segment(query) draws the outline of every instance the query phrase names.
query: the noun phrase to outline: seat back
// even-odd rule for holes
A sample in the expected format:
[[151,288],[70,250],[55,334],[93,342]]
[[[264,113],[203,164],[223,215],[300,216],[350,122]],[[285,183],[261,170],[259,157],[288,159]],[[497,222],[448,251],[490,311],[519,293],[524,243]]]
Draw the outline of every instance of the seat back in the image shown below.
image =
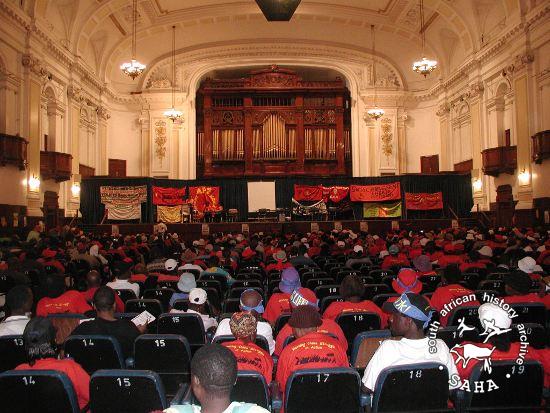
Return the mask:
[[513,323],[530,323],[539,324],[545,327],[546,323],[546,306],[542,303],[518,303],[516,304],[511,304],[511,307],[517,312],[517,317],[513,319]]
[[471,330],[464,330],[461,336],[457,326],[448,326],[446,327],[439,327],[436,333],[436,337],[444,341],[449,348],[450,349],[456,345],[461,343],[465,341],[478,342],[480,341],[479,335],[479,331],[477,329]]
[[369,331],[358,334],[354,340],[350,359],[351,365],[359,371],[363,372],[381,343],[383,341],[387,339],[398,340],[402,337],[392,337],[390,331],[386,329],[387,330],[377,330]]
[[129,412],[142,413],[149,413],[156,410],[163,410],[168,407],[162,382],[158,374],[147,370],[99,370],[92,375],[90,383],[90,408],[93,413]]
[[394,293],[386,293],[382,294],[378,294],[373,297],[372,300],[378,307],[382,308],[383,305],[389,298],[394,297],[398,297],[401,295]]
[[[542,325],[533,323],[525,323],[521,324],[512,324],[512,333],[511,342],[521,342],[521,335],[525,334],[527,337],[527,341],[531,347],[538,349],[544,349],[547,344],[546,328]],[[518,326],[524,329],[519,330]]]
[[237,376],[237,380],[231,391],[231,401],[236,401],[255,404],[266,409],[269,409],[269,399],[268,386],[263,376],[259,372],[243,370],[244,371],[238,371]]
[[13,369],[19,365],[27,361],[23,338],[21,335],[8,335],[0,337],[0,372],[2,372]]
[[288,322],[290,318],[291,314],[289,313],[282,313],[277,319],[274,326],[273,331],[273,335],[276,336],[280,331]]
[[160,301],[156,299],[129,299],[125,304],[125,312],[131,312],[142,313],[143,311],[147,311],[151,314],[157,318],[163,313],[163,307]]
[[[522,365],[517,365],[514,359],[508,361],[492,361],[490,374],[483,369],[483,363],[478,363],[474,368],[470,377],[470,387],[472,391],[466,392],[465,405],[467,411],[504,411],[508,410],[525,412],[530,411],[538,411],[540,407],[543,387],[543,369],[539,361],[525,360]],[[484,392],[474,392],[474,382],[480,382],[484,381]],[[498,387],[488,391],[489,380],[493,381]]]
[[151,370],[159,374],[166,390],[167,394],[171,395],[175,394],[180,386],[184,383],[190,383],[190,367],[191,353],[189,344],[186,338],[180,335],[166,334],[146,334],[138,337],[134,343],[134,368],[140,370]]
[[263,299],[264,295],[264,291],[262,287],[256,287],[258,286],[252,287],[233,287],[233,285],[229,291],[229,295],[228,298],[235,298],[240,299],[242,293],[249,289],[252,289],[259,293],[262,297]]
[[381,329],[381,321],[379,315],[371,312],[354,312],[352,313],[345,313],[341,314],[336,318],[336,322],[341,328],[348,342],[348,350],[351,350],[355,338],[359,333],[368,331]]
[[334,284],[334,279],[328,277],[324,277],[316,278],[318,277],[314,277],[312,278],[308,278],[306,282],[305,281],[306,288],[313,290],[320,286]]
[[322,313],[334,302],[343,302],[344,300],[343,296],[337,295],[331,295],[321,298],[319,306],[321,314]]
[[363,299],[372,300],[373,297],[377,295],[382,294],[390,293],[390,287],[387,286],[389,285],[383,284],[370,284],[365,286],[365,290],[363,295]]
[[322,301],[322,299],[328,296],[332,296],[340,294],[339,293],[339,285],[333,284],[327,284],[325,285],[321,285],[315,288],[314,292],[319,301]]
[[137,299],[136,295],[134,291],[129,289],[116,289],[115,291],[121,300],[125,303],[130,300],[135,299],[133,300]]
[[319,412],[343,412],[352,413],[361,411],[360,398],[361,381],[359,375],[353,368],[328,368],[326,369],[309,369],[296,371],[287,379],[284,409],[286,413]]
[[115,337],[104,335],[71,335],[66,339],[64,347],[66,356],[72,358],[78,363],[90,374],[100,369],[117,369],[124,368],[125,365],[120,345]]
[[449,316],[447,326],[458,326],[460,318],[464,318],[464,322],[466,325],[475,327],[482,331],[479,319],[478,310],[479,306],[475,305],[471,306],[469,305],[465,305],[454,309]]
[[16,371],[10,371],[0,374],[0,400],[2,400],[2,411],[13,413],[25,413],[39,410],[37,411],[48,413],[78,413],[80,411],[77,399],[73,386],[69,378],[64,373],[53,370],[20,370]]
[[[436,363],[418,363],[415,364],[391,367],[382,370],[377,379],[373,397],[372,408],[372,413],[402,411],[413,412],[418,411],[447,410],[447,401],[449,396],[448,371],[444,365]],[[429,395],[425,392],[429,388]]]
[[169,307],[169,303],[172,296],[175,291],[173,289],[165,288],[159,288],[155,289],[151,289],[143,291],[143,299],[154,299],[159,300],[162,305],[164,311],[167,311]]
[[158,334],[172,334],[181,335],[185,337],[191,347],[197,347],[206,344],[204,324],[199,314],[189,313],[173,313],[171,314],[163,314],[159,317],[157,326],[158,328]]

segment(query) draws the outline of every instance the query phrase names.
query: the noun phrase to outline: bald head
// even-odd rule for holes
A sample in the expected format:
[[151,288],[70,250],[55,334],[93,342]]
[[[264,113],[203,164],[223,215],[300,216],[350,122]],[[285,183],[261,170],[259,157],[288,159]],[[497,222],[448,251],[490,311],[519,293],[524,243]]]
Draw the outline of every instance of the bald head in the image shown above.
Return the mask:
[[241,304],[247,307],[255,307],[259,305],[262,300],[262,297],[257,291],[253,290],[248,290],[244,292],[243,292],[241,296]]
[[86,282],[88,286],[88,288],[99,287],[101,284],[101,277],[98,271],[94,270],[90,270],[86,276]]

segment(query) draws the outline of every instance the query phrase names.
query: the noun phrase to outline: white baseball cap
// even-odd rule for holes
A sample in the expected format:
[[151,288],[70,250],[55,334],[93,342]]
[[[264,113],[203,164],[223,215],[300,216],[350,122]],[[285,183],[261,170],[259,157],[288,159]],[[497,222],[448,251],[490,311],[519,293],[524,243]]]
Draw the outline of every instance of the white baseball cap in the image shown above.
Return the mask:
[[353,249],[355,251],[353,252],[359,253],[357,252],[362,252],[364,251],[362,246],[360,245],[355,245]]
[[506,311],[497,305],[492,303],[485,303],[480,306],[478,312],[481,325],[486,330],[488,325],[493,325],[501,329],[506,329],[510,327],[512,323],[511,319]]
[[207,300],[207,295],[206,291],[201,288],[194,288],[190,291],[189,296],[189,301],[191,304],[195,304],[199,305],[204,304]]
[[178,265],[177,261],[174,259],[169,259],[165,261],[165,268],[167,271],[171,271],[175,269]]

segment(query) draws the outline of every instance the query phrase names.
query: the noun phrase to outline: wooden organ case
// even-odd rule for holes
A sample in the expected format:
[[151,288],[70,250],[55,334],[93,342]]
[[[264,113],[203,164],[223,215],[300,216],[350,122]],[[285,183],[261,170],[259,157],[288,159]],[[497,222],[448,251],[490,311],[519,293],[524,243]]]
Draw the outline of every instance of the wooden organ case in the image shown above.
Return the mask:
[[294,71],[273,66],[267,69],[252,71],[246,78],[217,80],[207,79],[202,83],[197,95],[197,177],[264,176],[302,175],[311,176],[351,176],[350,99],[344,80],[337,78],[332,81],[305,81]]

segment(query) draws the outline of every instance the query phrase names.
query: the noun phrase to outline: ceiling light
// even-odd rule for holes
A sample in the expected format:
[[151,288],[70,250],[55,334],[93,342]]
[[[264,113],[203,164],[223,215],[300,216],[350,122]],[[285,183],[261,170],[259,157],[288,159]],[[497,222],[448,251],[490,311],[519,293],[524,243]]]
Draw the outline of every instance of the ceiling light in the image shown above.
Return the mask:
[[132,32],[132,57],[131,62],[127,62],[122,64],[120,68],[123,72],[125,74],[134,80],[138,76],[145,70],[146,66],[136,60],[136,39],[137,17],[137,0],[133,0],[133,9]]
[[371,25],[372,52],[372,65],[373,75],[374,97],[374,108],[368,109],[367,113],[370,118],[376,121],[384,115],[384,110],[377,107],[377,100],[376,77],[376,64],[374,56],[375,56],[375,30],[374,25]]
[[183,113],[175,108],[175,49],[175,26],[172,26],[172,67],[172,104],[171,108],[164,112],[163,115],[168,118],[172,120],[172,122],[176,121],[182,117]]
[[256,0],[256,2],[260,8],[262,12],[268,21],[289,21],[292,17],[301,0]]
[[433,60],[430,60],[425,57],[425,33],[426,29],[424,19],[424,13],[423,0],[419,0],[420,16],[420,21],[421,25],[420,29],[422,42],[422,59],[413,63],[412,68],[413,71],[422,75],[425,77],[432,72],[437,68],[437,61]]

